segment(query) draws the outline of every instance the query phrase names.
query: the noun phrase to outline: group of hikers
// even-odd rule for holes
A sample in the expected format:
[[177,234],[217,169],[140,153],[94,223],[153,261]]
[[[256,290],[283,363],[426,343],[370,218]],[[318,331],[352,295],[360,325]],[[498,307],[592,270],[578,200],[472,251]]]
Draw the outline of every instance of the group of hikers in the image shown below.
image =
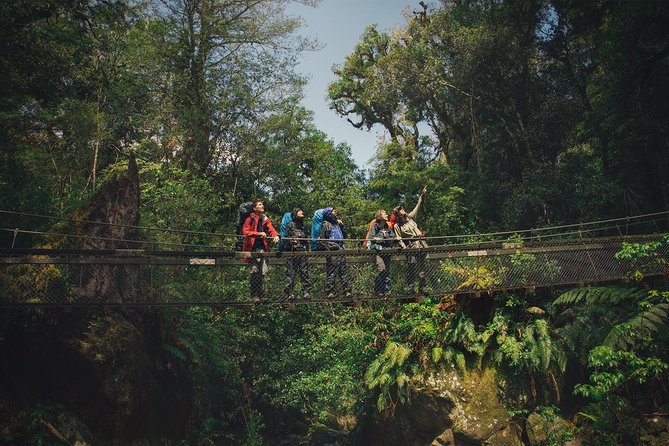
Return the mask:
[[[248,214],[240,220],[240,231],[243,236],[241,250],[247,252],[269,252],[269,239],[279,246],[280,251],[292,252],[309,251],[344,251],[345,230],[343,222],[337,217],[337,208],[327,207],[316,212],[310,229],[305,225],[303,208],[295,208],[291,213],[284,216],[280,235],[265,212],[263,201],[257,200],[251,204]],[[377,210],[365,241],[365,247],[376,252],[375,261],[377,272],[374,287],[376,295],[387,295],[390,290],[390,266],[392,254],[384,251],[397,246],[404,248],[426,248],[427,244],[415,220],[427,191],[424,187],[413,211],[408,212],[401,206],[394,207],[390,218],[385,210]],[[352,297],[352,284],[345,256],[341,255],[326,256],[326,292],[328,300],[335,298],[336,282],[338,278],[344,296],[348,299]],[[312,288],[306,256],[291,256],[286,258],[287,274],[284,292],[286,300],[294,299],[297,279],[301,280],[303,297],[308,300]],[[416,282],[420,293],[426,293],[425,252],[413,251],[406,254],[408,263],[407,274],[407,285],[409,292],[415,292]],[[249,265],[251,297],[254,303],[260,302],[264,296],[263,279],[269,270],[265,256],[255,256],[245,260]]]

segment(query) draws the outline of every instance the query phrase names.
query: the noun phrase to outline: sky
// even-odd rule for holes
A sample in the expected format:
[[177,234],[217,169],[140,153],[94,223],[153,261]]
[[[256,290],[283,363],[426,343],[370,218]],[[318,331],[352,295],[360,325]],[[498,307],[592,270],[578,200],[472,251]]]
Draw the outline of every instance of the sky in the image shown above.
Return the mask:
[[353,158],[359,167],[366,168],[368,162],[374,155],[378,137],[384,133],[380,126],[373,127],[371,131],[355,128],[344,118],[339,117],[334,111],[329,109],[327,99],[327,85],[335,79],[331,69],[333,64],[342,64],[346,56],[350,54],[367,26],[376,24],[380,31],[391,31],[398,26],[405,26],[406,22],[404,11],[408,9],[417,9],[418,0],[323,0],[317,7],[309,7],[296,3],[291,4],[287,12],[292,15],[298,15],[302,17],[304,25],[300,31],[300,35],[316,38],[323,48],[317,51],[304,52],[296,70],[310,78],[305,90],[304,106],[314,112],[314,122],[316,127],[327,134],[337,144],[345,141],[351,146]]

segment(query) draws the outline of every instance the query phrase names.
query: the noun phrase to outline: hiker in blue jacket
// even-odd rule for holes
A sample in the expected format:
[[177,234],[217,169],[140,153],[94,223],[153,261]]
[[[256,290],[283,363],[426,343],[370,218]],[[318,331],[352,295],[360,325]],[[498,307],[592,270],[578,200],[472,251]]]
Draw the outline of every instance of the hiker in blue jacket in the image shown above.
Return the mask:
[[[324,220],[320,232],[318,243],[319,250],[326,251],[341,251],[345,249],[343,241],[345,237],[345,233],[343,227],[343,223],[337,217],[337,212],[335,208],[329,207],[324,210],[323,214]],[[326,256],[326,288],[327,298],[331,299],[335,297],[335,285],[336,279],[338,276],[346,298],[352,297],[352,284],[349,276],[347,263],[345,256]]]
[[[288,223],[283,241],[283,250],[286,252],[305,252],[309,250],[309,239],[310,235],[308,230],[304,224],[304,211],[300,208],[296,208],[291,212],[292,220]],[[297,276],[299,276],[302,286],[303,295],[306,300],[310,297],[311,283],[309,278],[307,256],[300,256],[298,257],[287,257],[286,261],[287,271],[287,277],[284,292],[287,299],[294,299],[294,290]]]

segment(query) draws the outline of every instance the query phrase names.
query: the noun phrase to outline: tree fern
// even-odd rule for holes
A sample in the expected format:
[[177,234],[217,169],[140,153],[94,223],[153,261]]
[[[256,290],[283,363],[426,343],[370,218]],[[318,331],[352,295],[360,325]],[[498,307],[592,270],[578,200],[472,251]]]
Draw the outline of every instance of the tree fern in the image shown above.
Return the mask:
[[647,291],[636,288],[604,287],[585,287],[573,289],[564,293],[552,303],[557,306],[567,305],[584,304],[592,305],[597,304],[616,304],[623,301],[635,301],[643,298],[647,295]]
[[[613,328],[609,329],[600,335],[599,341],[604,345],[616,348],[630,348],[640,336],[648,336],[666,328],[669,321],[669,305],[667,293],[635,288],[605,287],[588,287],[574,289],[563,294],[553,302],[558,306],[575,306],[584,305],[589,308],[585,313],[600,312],[609,320],[613,322]],[[582,311],[580,317],[584,317]]]
[[625,349],[633,346],[636,337],[647,335],[651,335],[667,327],[669,320],[669,303],[661,302],[650,306],[625,322],[615,325],[604,340],[603,344],[615,348]]

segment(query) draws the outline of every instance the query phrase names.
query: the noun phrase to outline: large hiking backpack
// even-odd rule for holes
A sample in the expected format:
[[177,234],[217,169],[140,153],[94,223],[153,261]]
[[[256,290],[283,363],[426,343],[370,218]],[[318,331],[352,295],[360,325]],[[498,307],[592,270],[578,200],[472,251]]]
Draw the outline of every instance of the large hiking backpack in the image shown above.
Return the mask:
[[376,222],[376,219],[374,219],[370,221],[367,232],[365,238],[363,242],[363,249],[370,249],[370,239],[371,231]]
[[291,212],[286,212],[283,216],[281,223],[280,230],[280,239],[279,244],[278,251],[282,251],[285,249],[284,242],[286,235],[287,228],[288,224],[292,221],[293,217]]
[[311,244],[311,251],[318,251],[318,246],[317,239],[319,238],[321,229],[324,219],[324,209],[318,209],[314,214],[312,219]]
[[238,212],[238,220],[236,232],[237,238],[235,245],[236,251],[242,251],[244,237],[242,231],[243,225],[253,209],[253,202],[245,202],[240,205]]

